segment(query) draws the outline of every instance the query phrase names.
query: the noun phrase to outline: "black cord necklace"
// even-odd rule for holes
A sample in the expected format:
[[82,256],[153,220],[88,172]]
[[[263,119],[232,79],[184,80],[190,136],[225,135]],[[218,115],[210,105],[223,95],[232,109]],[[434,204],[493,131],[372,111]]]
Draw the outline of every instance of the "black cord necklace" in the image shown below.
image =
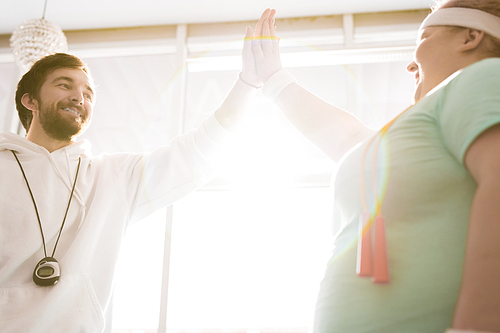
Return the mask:
[[26,183],[33,202],[39,225],[41,233],[45,257],[38,262],[33,273],[33,279],[36,284],[42,286],[48,286],[56,284],[59,279],[61,270],[59,264],[54,256],[66,219],[70,206],[77,180],[82,157],[79,157],[78,165],[73,185],[67,207],[53,251],[50,257],[47,254],[46,245],[41,221],[35,200],[25,173],[23,168],[15,152],[11,150],[21,170]]

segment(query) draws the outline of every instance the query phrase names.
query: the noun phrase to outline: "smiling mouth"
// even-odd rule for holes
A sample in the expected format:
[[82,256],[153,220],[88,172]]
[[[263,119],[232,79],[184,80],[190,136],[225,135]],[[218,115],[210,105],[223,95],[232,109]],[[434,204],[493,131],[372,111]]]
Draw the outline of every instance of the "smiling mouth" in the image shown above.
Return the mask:
[[414,74],[414,79],[416,83],[418,83],[420,78],[420,75],[418,71]]
[[63,110],[68,112],[72,113],[81,118],[82,117],[80,113],[77,111],[73,109],[69,108],[63,108]]

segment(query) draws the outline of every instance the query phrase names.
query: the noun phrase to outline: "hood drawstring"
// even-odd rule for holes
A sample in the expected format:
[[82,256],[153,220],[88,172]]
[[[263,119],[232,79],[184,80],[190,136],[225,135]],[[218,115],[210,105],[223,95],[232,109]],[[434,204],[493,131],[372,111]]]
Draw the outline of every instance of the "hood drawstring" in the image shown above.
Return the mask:
[[[56,172],[70,192],[72,188],[71,172],[70,163],[70,158],[66,148],[64,148],[65,157],[66,161],[67,172],[63,173],[60,169],[58,164],[54,157],[49,153],[47,151],[46,155],[51,164]],[[76,187],[75,192],[75,198],[85,211],[85,204],[80,191]]]
[[[40,146],[14,133],[5,132],[0,134],[0,150],[12,150],[16,152],[20,155],[37,156],[43,155],[47,157],[56,173],[70,192],[72,190],[71,163],[71,156],[78,158],[79,157],[88,157],[92,156],[90,148],[91,146],[87,140],[82,140],[65,147],[62,151],[51,153],[43,147]],[[82,217],[79,223],[78,231],[79,231],[85,219],[86,211],[85,202],[80,190],[75,187],[74,194],[74,198],[78,204],[82,209]],[[64,153],[66,161],[66,171],[62,172],[60,168],[62,164],[57,162],[57,158],[61,158],[61,153]]]

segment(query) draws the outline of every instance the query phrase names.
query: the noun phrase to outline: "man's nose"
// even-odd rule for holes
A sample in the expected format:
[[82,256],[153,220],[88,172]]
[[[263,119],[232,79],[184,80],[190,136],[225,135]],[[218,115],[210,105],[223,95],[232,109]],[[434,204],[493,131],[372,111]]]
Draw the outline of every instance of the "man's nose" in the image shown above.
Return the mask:
[[84,99],[83,93],[81,92],[75,92],[75,93],[71,95],[70,99],[73,103],[77,103],[78,104],[83,105]]

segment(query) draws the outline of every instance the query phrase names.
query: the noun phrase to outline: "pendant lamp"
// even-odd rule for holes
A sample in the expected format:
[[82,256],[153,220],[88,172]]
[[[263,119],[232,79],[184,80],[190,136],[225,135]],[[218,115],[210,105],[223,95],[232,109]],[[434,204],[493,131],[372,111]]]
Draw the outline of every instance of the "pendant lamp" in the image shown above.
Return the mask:
[[47,1],[45,3],[43,15],[41,19],[34,19],[28,20],[21,24],[13,33],[10,39],[10,44],[17,64],[23,72],[26,72],[36,61],[49,54],[60,52],[67,52],[68,47],[66,37],[60,27],[44,19]]

